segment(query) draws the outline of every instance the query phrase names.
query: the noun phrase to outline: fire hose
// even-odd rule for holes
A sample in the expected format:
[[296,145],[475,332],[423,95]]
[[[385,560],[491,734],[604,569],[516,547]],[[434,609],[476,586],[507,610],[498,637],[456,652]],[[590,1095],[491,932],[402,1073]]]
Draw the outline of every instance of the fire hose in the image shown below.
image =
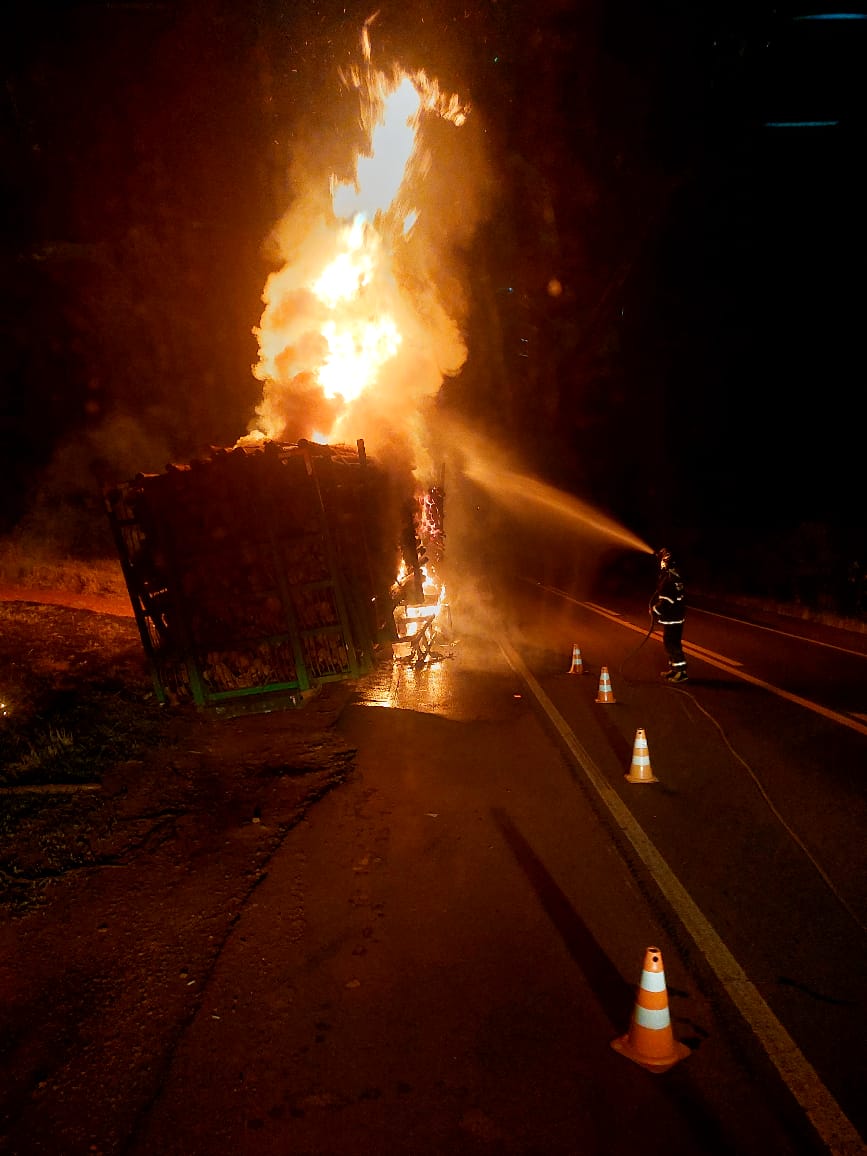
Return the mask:
[[626,663],[635,657],[652,634],[655,626],[652,610],[648,605],[648,612],[650,619],[650,624],[647,631],[639,643],[622,661],[619,666],[618,671],[621,677],[628,681],[623,672]]

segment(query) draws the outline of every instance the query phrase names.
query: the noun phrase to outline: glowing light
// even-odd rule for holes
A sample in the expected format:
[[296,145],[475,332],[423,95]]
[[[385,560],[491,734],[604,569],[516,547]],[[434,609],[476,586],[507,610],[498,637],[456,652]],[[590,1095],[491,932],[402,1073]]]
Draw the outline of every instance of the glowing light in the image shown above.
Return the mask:
[[356,296],[370,284],[376,265],[377,238],[373,235],[369,245],[365,248],[365,236],[364,219],[359,214],[349,228],[342,229],[338,237],[338,242],[343,248],[324,269],[313,285],[313,292],[328,308],[333,309],[339,304]]
[[[290,212],[279,236],[288,258],[286,265],[268,278],[263,293],[264,311],[256,329],[260,355],[252,373],[265,387],[244,445],[252,438],[310,437],[314,426],[323,440],[350,435],[374,444],[379,430],[393,429],[400,414],[408,439],[416,436],[414,403],[437,391],[445,374],[457,372],[467,355],[458,326],[446,316],[428,269],[414,269],[401,263],[423,260],[416,239],[421,215],[415,200],[432,159],[418,144],[424,116],[435,116],[458,127],[466,120],[467,108],[456,95],[447,95],[422,71],[410,74],[396,67],[389,76],[371,67],[370,20],[362,27],[361,44],[365,65],[340,74],[346,88],[357,90],[367,143],[355,159],[351,179],[329,179],[331,215],[319,211],[315,221],[303,203],[299,203],[297,219]],[[363,397],[366,429],[348,429],[350,420]]]
[[326,398],[340,397],[347,401],[357,397],[376,380],[378,371],[396,352],[402,340],[393,319],[387,316],[374,321],[365,322],[355,327],[340,329],[336,321],[330,320],[323,324],[322,334],[329,348],[317,375]]
[[371,154],[359,158],[355,182],[335,185],[332,198],[335,215],[346,219],[362,213],[368,220],[388,210],[398,193],[414,151],[421,96],[409,76],[404,76],[391,94],[381,92],[386,80],[380,75],[377,79],[377,95],[382,107],[381,119],[373,126],[371,137]]

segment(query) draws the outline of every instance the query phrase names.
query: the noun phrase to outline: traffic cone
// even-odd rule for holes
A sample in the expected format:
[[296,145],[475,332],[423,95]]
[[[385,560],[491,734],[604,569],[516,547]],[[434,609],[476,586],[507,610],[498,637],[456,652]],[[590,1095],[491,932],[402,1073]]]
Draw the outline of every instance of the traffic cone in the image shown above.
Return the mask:
[[667,992],[661,953],[657,947],[647,947],[639,989],[628,1034],[612,1041],[611,1046],[618,1052],[654,1073],[662,1073],[690,1054],[688,1048],[674,1039],[670,1021]]
[[607,666],[602,666],[601,671],[597,697],[595,701],[598,703],[615,703],[615,699],[612,690],[609,673]]
[[584,672],[582,657],[579,646],[574,643],[572,653],[572,663],[568,674],[583,674]]
[[643,728],[639,728],[636,732],[634,742],[632,760],[629,772],[624,776],[628,781],[634,783],[651,783],[658,782],[652,771],[645,732]]

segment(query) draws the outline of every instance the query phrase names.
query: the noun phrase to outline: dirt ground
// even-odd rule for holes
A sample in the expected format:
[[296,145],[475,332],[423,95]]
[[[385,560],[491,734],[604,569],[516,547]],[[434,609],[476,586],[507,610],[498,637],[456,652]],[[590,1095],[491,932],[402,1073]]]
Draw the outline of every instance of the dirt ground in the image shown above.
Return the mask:
[[90,1152],[82,1125],[93,1111],[112,1121],[103,1155],[121,1150],[156,1093],[176,1042],[197,1009],[200,993],[239,914],[268,871],[269,859],[310,807],[352,773],[354,752],[341,738],[335,724],[354,684],[329,683],[303,707],[226,718],[188,708],[158,706],[134,621],[123,606],[80,599],[74,606],[38,601],[0,601],[0,1051],[0,1152],[13,1154]]

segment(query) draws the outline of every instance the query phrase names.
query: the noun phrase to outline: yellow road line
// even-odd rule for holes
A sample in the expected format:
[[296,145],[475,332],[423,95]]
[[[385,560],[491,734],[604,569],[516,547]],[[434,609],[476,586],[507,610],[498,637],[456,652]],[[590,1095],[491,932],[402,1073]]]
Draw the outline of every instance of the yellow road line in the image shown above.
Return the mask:
[[[746,673],[736,661],[695,646],[689,643],[684,643],[684,650],[703,661],[790,702],[813,712],[831,721],[847,727],[862,735],[867,737],[867,725],[858,721],[856,717],[838,712]],[[634,625],[621,617],[595,604],[581,601],[553,588],[547,588],[564,599],[604,617],[617,624],[640,634],[646,634],[647,630]]]

